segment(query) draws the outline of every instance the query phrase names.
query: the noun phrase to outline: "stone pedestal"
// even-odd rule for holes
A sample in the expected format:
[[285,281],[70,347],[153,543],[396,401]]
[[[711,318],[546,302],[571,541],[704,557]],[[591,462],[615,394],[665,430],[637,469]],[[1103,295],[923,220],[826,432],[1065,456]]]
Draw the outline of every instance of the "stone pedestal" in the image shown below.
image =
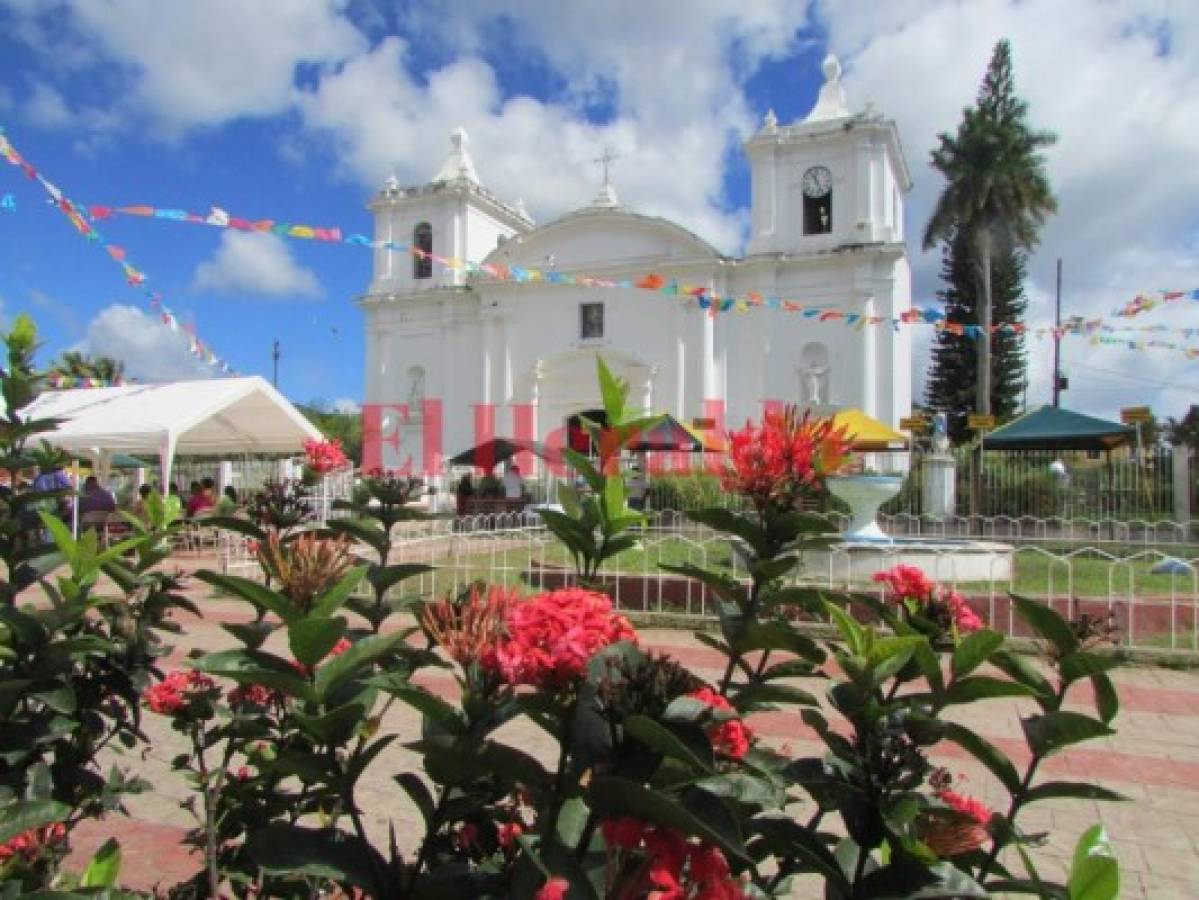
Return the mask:
[[956,463],[951,455],[932,454],[921,459],[922,501],[923,516],[939,520],[951,517],[955,514]]

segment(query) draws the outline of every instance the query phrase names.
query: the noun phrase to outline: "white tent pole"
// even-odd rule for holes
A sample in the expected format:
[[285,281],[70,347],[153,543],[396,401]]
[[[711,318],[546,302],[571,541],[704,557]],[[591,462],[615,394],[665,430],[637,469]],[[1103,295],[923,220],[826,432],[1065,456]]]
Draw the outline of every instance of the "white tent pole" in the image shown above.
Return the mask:
[[72,533],[77,539],[79,535],[79,463],[76,458],[72,463],[73,473],[73,479],[74,488],[72,500]]
[[164,500],[169,496],[169,488],[171,481],[173,461],[177,440],[174,432],[167,430],[164,434],[162,445],[160,451],[160,468],[162,480],[161,488]]

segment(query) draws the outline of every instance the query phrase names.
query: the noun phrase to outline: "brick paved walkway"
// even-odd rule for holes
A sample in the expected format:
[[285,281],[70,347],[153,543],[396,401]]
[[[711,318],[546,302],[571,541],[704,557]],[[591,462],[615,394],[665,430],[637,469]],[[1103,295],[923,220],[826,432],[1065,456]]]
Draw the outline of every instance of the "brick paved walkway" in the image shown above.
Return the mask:
[[[1020,817],[1026,830],[1051,830],[1050,842],[1036,854],[1043,875],[1061,877],[1078,835],[1092,823],[1103,821],[1116,844],[1124,875],[1122,898],[1193,898],[1199,896],[1199,828],[1195,824],[1195,810],[1199,808],[1199,673],[1127,667],[1113,673],[1123,702],[1115,736],[1054,756],[1042,766],[1045,776],[1086,778],[1126,794],[1132,802],[1117,804],[1065,800],[1037,804]],[[79,865],[107,836],[117,835],[124,848],[123,881],[131,888],[166,887],[194,873],[200,864],[179,843],[191,817],[178,805],[187,795],[179,779],[169,771],[169,759],[185,747],[160,716],[148,715],[145,722],[153,743],[143,762],[130,753],[119,761],[148,778],[154,789],[129,801],[130,818],[116,816],[78,828],[72,862]],[[415,757],[397,748],[378,761],[362,782],[361,796],[370,798],[368,827],[383,840],[389,816],[395,823],[402,847],[415,842],[417,814],[390,777],[400,771],[419,769]],[[185,630],[166,665],[179,665],[192,648],[214,649],[234,645],[220,623],[250,618],[245,604],[208,598],[198,584],[195,589],[206,618],[181,620]],[[960,708],[957,716],[1008,753],[1018,764],[1026,758],[1017,715],[1029,705],[1019,701],[996,700]],[[669,652],[701,675],[715,680],[720,670],[720,657],[684,632],[642,629],[642,637],[653,648]],[[819,752],[817,740],[792,711],[756,715],[752,724],[764,741],[789,743],[799,752]],[[967,778],[965,790],[997,805],[1003,790],[985,770],[954,747],[939,747],[934,757]],[[499,735],[538,755],[553,758],[548,736],[531,725],[512,723]],[[382,727],[415,737],[419,729],[419,717],[397,703]],[[420,679],[431,690],[450,697],[456,688],[448,675],[434,674]],[[1073,705],[1089,712],[1087,692],[1078,689]]]

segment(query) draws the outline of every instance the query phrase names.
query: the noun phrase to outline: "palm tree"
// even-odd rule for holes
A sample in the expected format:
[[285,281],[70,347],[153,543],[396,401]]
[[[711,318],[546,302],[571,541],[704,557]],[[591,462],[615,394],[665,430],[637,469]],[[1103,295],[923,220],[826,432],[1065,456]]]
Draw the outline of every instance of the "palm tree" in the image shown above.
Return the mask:
[[51,374],[57,374],[74,379],[94,379],[109,384],[124,380],[124,361],[105,356],[92,357],[77,351],[64,351],[59,358],[52,363],[50,369]]
[[997,42],[975,106],[965,110],[956,135],[939,134],[940,146],[931,153],[931,163],[947,180],[924,232],[923,244],[925,251],[942,241],[951,242],[958,233],[966,235],[976,249],[980,303],[978,370],[976,411],[986,416],[991,413],[991,384],[992,260],[999,251],[1034,248],[1046,217],[1057,209],[1039,150],[1056,142],[1053,133],[1032,130],[1026,123],[1027,103],[1015,97],[1009,42],[1004,40]]

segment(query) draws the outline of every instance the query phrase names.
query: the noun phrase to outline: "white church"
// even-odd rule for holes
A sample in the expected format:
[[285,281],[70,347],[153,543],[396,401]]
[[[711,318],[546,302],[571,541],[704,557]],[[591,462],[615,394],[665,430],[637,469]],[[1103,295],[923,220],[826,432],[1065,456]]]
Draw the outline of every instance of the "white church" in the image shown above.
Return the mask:
[[[631,385],[631,399],[648,413],[670,413],[681,422],[710,428],[739,427],[776,401],[820,409],[857,408],[894,426],[911,411],[911,350],[908,329],[875,324],[857,328],[765,305],[712,316],[690,296],[673,297],[636,288],[582,286],[549,279],[518,282],[377,248],[369,291],[359,301],[366,315],[366,465],[431,473],[445,459],[492,435],[560,442],[570,418],[600,407],[595,360],[597,354]],[[904,197],[912,185],[895,123],[872,109],[850,112],[836,59],[829,56],[817,104],[805,119],[783,126],[771,111],[744,147],[751,169],[751,233],[743,256],[725,255],[681,224],[636,212],[636,198],[619,199],[607,175],[593,203],[538,226],[520,204],[507,202],[485,187],[463,131],[453,133],[450,153],[427,185],[404,188],[391,178],[370,203],[377,241],[403,243],[445,259],[590,276],[607,282],[636,281],[651,273],[725,297],[774,296],[841,313],[896,318],[910,308],[910,273],[904,242]]]

